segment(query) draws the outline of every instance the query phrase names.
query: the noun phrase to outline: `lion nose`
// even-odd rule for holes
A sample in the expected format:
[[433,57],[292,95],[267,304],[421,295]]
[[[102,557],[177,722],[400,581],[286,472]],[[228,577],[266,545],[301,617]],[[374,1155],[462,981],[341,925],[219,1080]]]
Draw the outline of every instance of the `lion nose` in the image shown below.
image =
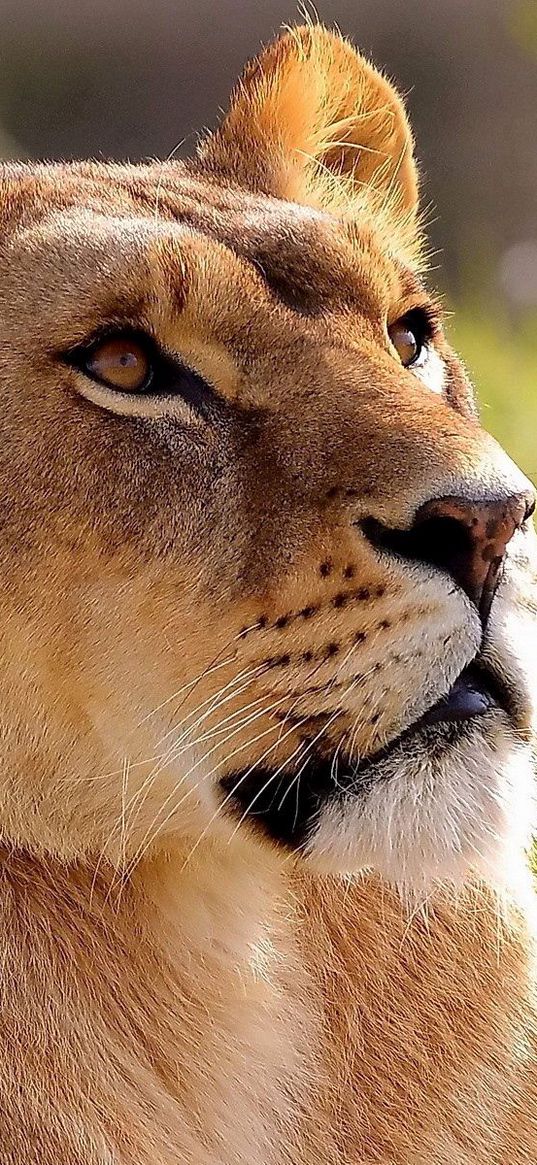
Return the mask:
[[457,497],[446,497],[429,501],[418,511],[413,526],[414,535],[418,540],[421,551],[417,556],[449,573],[477,607],[484,622],[488,616],[508,544],[516,531],[532,516],[536,501],[530,492],[498,500],[494,499],[476,502]]
[[449,496],[430,500],[417,511],[412,526],[406,531],[390,529],[371,519],[364,521],[362,527],[366,535],[375,545],[391,550],[408,559],[427,563],[443,570],[462,588],[479,610],[483,623],[487,620],[508,544],[514,534],[532,515],[535,507],[533,492],[528,491],[505,498],[472,501],[456,496]]

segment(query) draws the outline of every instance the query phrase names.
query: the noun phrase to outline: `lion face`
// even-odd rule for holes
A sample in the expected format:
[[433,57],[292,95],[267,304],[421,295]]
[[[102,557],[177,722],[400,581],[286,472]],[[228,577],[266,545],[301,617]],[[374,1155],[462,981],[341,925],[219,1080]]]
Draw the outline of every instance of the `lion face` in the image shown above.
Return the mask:
[[320,29],[301,29],[280,39],[248,70],[223,123],[190,164],[8,166],[2,171],[0,278],[2,417],[0,476],[4,502],[1,605],[3,762],[2,829],[14,843],[73,857],[98,854],[128,869],[157,847],[268,844],[277,855],[299,854],[320,870],[354,872],[371,865],[388,878],[411,884],[497,870],[529,830],[531,701],[524,659],[531,656],[530,485],[477,422],[470,386],[442,333],[441,312],[422,285],[411,140],[401,102],[386,81],[342,41]]

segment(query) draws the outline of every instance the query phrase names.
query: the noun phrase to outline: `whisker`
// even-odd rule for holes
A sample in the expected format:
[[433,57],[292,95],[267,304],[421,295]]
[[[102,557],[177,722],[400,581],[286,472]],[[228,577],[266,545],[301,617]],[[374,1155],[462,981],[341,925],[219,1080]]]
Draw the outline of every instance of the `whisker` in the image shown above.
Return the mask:
[[[199,787],[199,781],[189,788],[177,804],[169,811],[164,820],[160,822],[155,833],[150,836],[153,825],[146,833],[141,844],[129,866],[129,877],[134,868],[143,858],[149,847],[153,845],[159,834],[168,822],[178,811],[181,806]],[[278,725],[272,725],[257,736],[241,744],[223,759],[222,764],[226,764],[236,755],[276,729]],[[216,745],[203,756],[196,763],[182,779],[180,783],[166,799],[159,812],[163,810],[194,769],[216,750],[221,745]],[[202,776],[202,780],[209,780],[214,774],[214,768]],[[227,739],[231,739],[240,729],[242,725],[230,732]],[[256,714],[258,717],[264,714],[263,709]]]
[[[159,810],[159,815],[196,768],[209,756],[213,754],[225,741],[230,739],[246,725],[254,721],[264,715],[268,715],[283,702],[287,699],[287,695],[284,695],[267,707],[259,709],[244,720],[240,721],[225,738],[210,749],[197,761],[168,795]],[[271,725],[267,730],[241,745],[222,760],[220,767],[224,766],[231,758],[244,749],[270,733],[277,730],[280,725]],[[144,853],[166,823],[177,811],[179,807],[190,793],[199,787],[199,782],[187,792],[178,805],[173,808],[158,828],[157,833],[147,844]],[[140,859],[138,850],[131,864],[131,869]],[[151,826],[142,839],[141,846],[145,845]],[[204,775],[203,780],[209,779],[213,775],[214,769]],[[289,730],[291,732],[296,730],[296,726]],[[271,747],[276,747],[277,742]]]
[[[218,700],[232,687],[246,677],[253,676],[267,669],[267,664],[263,663],[250,670],[247,666],[233,677],[221,688],[215,693],[207,697],[186,715],[182,720],[175,724],[156,742],[157,746],[161,744],[185,725],[191,717],[195,715],[208,705],[211,705],[211,712],[218,704]],[[176,712],[180,709],[175,709],[175,714]]]
[[237,652],[218,663],[214,662],[210,665],[201,673],[185,684],[148,713],[137,723],[136,728],[140,727],[154,716],[165,707],[184,693],[195,687],[202,679],[206,678],[216,671],[226,666],[237,658]]
[[[197,727],[230,700],[239,696],[250,684],[255,675],[264,670],[265,665],[249,670],[245,669],[230,681],[211,698],[202,702],[194,712],[189,714],[175,729],[180,728],[201,708],[205,707],[203,714],[187,728],[171,746],[161,754],[157,762],[127,807],[131,812],[129,820],[129,828],[131,829],[145,803],[149,791],[153,783],[167,765],[177,760],[183,751],[192,744],[191,738]],[[222,698],[227,691],[226,697]]]
[[[282,743],[280,735],[277,740],[272,744],[240,778],[236,785],[228,793],[221,803],[219,803],[213,815],[198,838],[193,848],[184,863],[182,869],[184,869],[187,863],[191,858],[211,826],[233,797],[240,786],[248,777],[266,758],[272,751]],[[291,727],[284,736],[283,740],[296,731],[300,724]],[[282,769],[286,766],[295,754],[293,753],[284,763]],[[235,829],[228,843],[233,839],[238,829]],[[227,757],[224,763],[227,763],[231,757]],[[302,743],[298,746],[298,750],[303,747]],[[309,719],[306,717],[303,722]],[[256,740],[249,743],[256,743]]]
[[[279,766],[274,775],[276,777],[289,765],[296,755],[302,751],[308,754],[323,734],[329,728],[331,724],[341,713],[341,709],[337,709],[328,722],[319,731],[312,740],[306,744],[302,741],[291,755]],[[241,817],[228,843],[232,841],[240,826],[248,816],[253,806],[268,786],[266,783],[262,789],[258,791]],[[250,772],[254,771],[262,762],[263,758],[259,761],[251,768]],[[233,794],[245,778],[243,776],[233,791]],[[307,759],[303,766],[299,771],[299,776],[304,770]],[[287,735],[296,729],[296,725],[295,728],[290,729]]]
[[[274,777],[278,776],[291,762],[295,756],[303,750],[305,755],[309,754],[315,745],[328,730],[336,719],[343,713],[343,709],[338,708],[307,745],[302,742],[275,772]],[[256,794],[241,817],[227,844],[233,840],[240,826],[248,816],[257,800],[270,784],[270,779]],[[232,796],[245,778],[262,763],[263,758],[257,761],[241,779],[232,791]],[[348,695],[360,681],[355,680],[346,691]],[[298,779],[304,770],[308,761],[306,759],[297,774]],[[289,730],[288,735],[300,725]],[[309,718],[305,717],[302,724]]]
[[[219,704],[222,693],[248,676],[248,669],[244,669],[208,700],[203,701],[190,715],[195,714],[208,703],[213,704],[201,717],[184,732],[171,748],[156,757],[154,766],[138,790],[134,792],[124,809],[125,817],[129,814],[126,829],[130,832],[147,798],[150,788],[167,764],[180,755],[181,750],[178,746],[187,738],[206,717],[233,696],[237,696],[249,686],[250,678],[223,701]],[[102,856],[111,844],[118,829],[117,822],[111,831],[103,848]],[[250,677],[260,669],[251,669]],[[189,717],[185,717],[179,726],[185,724]],[[101,857],[97,864],[97,873],[101,863]]]

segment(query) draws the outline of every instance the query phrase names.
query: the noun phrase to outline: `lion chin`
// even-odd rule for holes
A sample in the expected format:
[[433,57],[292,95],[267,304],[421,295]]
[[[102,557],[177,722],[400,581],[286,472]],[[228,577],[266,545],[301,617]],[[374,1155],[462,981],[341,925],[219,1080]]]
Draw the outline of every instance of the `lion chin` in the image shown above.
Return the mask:
[[323,873],[354,873],[369,867],[407,891],[429,890],[435,881],[449,881],[461,886],[474,875],[502,888],[513,867],[513,856],[530,843],[534,778],[530,748],[520,744],[504,725],[495,724],[490,716],[490,724],[457,731],[425,731],[406,748],[403,742],[375,764],[375,775],[369,788],[355,790],[327,802],[305,847],[309,860]]
[[[252,782],[239,773],[225,779],[227,792],[237,786],[236,802],[243,821],[254,821],[254,829],[293,851],[320,873],[349,875],[370,868],[407,891],[428,889],[437,879],[461,885],[474,875],[501,887],[512,870],[515,855],[529,846],[534,820],[534,780],[532,752],[501,715],[493,712],[480,718],[480,724],[444,725],[408,734],[367,762],[357,765],[341,752],[337,758],[313,756],[297,780],[297,773],[279,774],[275,793],[270,771],[260,769]],[[259,787],[267,789],[259,796]]]

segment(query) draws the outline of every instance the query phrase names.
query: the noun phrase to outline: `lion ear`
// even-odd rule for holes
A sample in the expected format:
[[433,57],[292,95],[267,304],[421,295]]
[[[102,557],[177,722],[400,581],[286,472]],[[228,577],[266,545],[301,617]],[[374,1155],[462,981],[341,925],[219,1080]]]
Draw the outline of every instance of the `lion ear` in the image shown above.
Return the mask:
[[320,26],[305,26],[292,29],[270,44],[246,69],[232,97],[230,108],[219,128],[200,145],[200,157],[212,169],[250,190],[339,213],[367,199],[387,209],[408,228],[415,218],[417,207],[417,171],[413,156],[413,140],[402,101],[392,85],[344,39]]

